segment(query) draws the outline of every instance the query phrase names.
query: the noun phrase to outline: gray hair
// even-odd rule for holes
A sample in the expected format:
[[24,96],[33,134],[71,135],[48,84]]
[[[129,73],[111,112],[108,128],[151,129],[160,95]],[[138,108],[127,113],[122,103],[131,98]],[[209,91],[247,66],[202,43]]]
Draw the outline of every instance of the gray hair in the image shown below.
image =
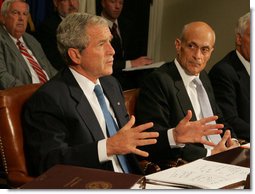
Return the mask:
[[27,0],[5,0],[2,4],[1,8],[1,12],[2,16],[6,16],[7,13],[9,9],[12,4],[12,3],[17,2],[22,2],[26,3],[28,8],[28,13],[29,11],[29,4],[25,1]]
[[239,18],[235,29],[235,34],[240,34],[242,37],[244,33],[247,28],[250,21],[250,12],[247,13]]
[[71,48],[77,48],[80,52],[86,48],[90,40],[90,38],[86,32],[87,27],[91,25],[103,25],[108,26],[108,25],[107,21],[103,18],[99,16],[89,14],[85,13],[71,13],[62,21],[58,27],[57,32],[57,41],[58,49],[63,58],[68,65],[72,62],[68,54],[68,49]]

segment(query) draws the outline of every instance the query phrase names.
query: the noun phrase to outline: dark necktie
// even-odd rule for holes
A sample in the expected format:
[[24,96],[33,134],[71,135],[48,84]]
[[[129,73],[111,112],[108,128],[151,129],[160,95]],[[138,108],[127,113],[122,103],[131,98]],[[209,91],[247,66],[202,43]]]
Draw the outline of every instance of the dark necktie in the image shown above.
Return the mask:
[[110,28],[113,37],[112,44],[113,47],[116,53],[115,52],[115,56],[118,56],[123,57],[124,53],[123,51],[121,39],[119,35],[117,30],[118,28],[117,24],[115,23],[113,23],[113,25],[111,29]]
[[[115,122],[107,108],[103,92],[100,85],[96,85],[94,89],[94,91],[96,95],[101,108],[104,115],[105,120],[108,132],[110,136],[113,136],[117,131],[117,126]],[[127,158],[123,155],[117,155],[117,157],[122,168],[125,173],[129,173],[130,172],[128,162],[126,159]]]
[[[204,118],[207,117],[213,116],[213,113],[209,99],[205,89],[204,88],[202,83],[200,79],[199,78],[195,78],[193,81],[196,86],[197,93],[199,102],[201,108],[202,114]],[[214,134],[216,135],[209,135],[209,140],[216,144],[218,144],[221,139],[220,135],[218,134]],[[214,121],[210,123],[213,124],[215,124],[215,121]]]
[[111,30],[111,32],[114,38],[116,38],[120,39],[117,29],[117,24],[115,23],[114,22]]
[[47,82],[47,78],[41,67],[34,59],[29,53],[28,51],[21,42],[21,41],[18,40],[17,43],[17,45],[22,55],[26,57],[32,67],[36,73],[40,81],[40,83],[44,83]]

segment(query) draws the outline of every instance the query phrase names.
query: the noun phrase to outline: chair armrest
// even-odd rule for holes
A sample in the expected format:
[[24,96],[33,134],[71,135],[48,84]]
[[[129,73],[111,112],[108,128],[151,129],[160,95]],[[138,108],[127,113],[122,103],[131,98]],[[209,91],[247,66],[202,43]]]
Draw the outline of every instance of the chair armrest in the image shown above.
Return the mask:
[[139,162],[140,167],[142,168],[144,173],[145,173],[145,175],[151,174],[157,172],[161,170],[159,166],[158,165],[146,160],[143,160]]
[[8,172],[7,178],[7,182],[11,182],[11,186],[15,188],[17,188],[28,182],[32,181],[34,178],[35,177],[31,177],[24,174],[20,172]]

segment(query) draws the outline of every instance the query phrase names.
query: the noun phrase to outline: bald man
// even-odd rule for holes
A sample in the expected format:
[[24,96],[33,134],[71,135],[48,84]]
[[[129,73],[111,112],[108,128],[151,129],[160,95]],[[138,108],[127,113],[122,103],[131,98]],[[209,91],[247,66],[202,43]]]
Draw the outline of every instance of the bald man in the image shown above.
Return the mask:
[[173,130],[187,113],[188,109],[192,111],[192,121],[196,121],[205,117],[203,114],[198,97],[199,94],[196,89],[197,85],[192,81],[196,78],[200,78],[208,96],[213,115],[217,115],[219,119],[215,122],[225,124],[225,129],[229,129],[223,119],[221,112],[216,103],[211,85],[207,75],[204,69],[214,49],[215,39],[215,33],[209,25],[199,21],[190,23],[184,26],[180,37],[175,40],[176,58],[171,62],[166,63],[156,71],[152,72],[142,83],[136,109],[137,123],[142,123],[149,120],[154,122],[154,127],[150,130],[159,132],[160,134],[157,144],[150,146],[145,146],[145,148],[150,154],[150,160],[157,162],[164,159],[176,159],[181,158],[187,161],[191,161],[230,149],[239,145],[231,137],[235,135],[229,130],[222,134],[222,138],[218,136],[219,141],[215,146],[209,147],[202,144],[187,144],[177,145],[173,138],[175,134]]

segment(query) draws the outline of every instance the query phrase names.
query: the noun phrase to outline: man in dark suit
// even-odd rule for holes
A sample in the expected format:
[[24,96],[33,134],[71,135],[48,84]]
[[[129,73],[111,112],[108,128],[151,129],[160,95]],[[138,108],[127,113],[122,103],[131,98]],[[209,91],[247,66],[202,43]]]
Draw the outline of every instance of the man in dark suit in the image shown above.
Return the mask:
[[[123,172],[122,165],[118,159],[118,155],[123,155],[127,160],[127,164],[129,164],[131,173],[142,173],[134,155],[135,154],[145,157],[150,154],[136,147],[139,146],[155,144],[158,136],[158,132],[145,132],[154,125],[150,122],[134,127],[135,119],[132,115],[131,120],[127,113],[121,88],[119,84],[114,77],[110,76],[112,72],[113,59],[114,51],[110,43],[112,36],[106,21],[101,17],[84,13],[75,13],[67,16],[61,23],[58,28],[57,37],[60,52],[68,66],[61,70],[56,76],[43,86],[35,93],[24,107],[23,120],[25,143],[25,148],[27,156],[28,166],[31,175],[37,176],[55,164],[65,164],[110,170],[117,172]],[[222,127],[222,125],[206,124],[217,118],[211,117],[204,119],[202,123],[189,124],[190,114],[183,121],[176,129],[175,141],[179,143],[188,142],[200,142],[211,143],[202,139],[203,134],[211,134],[220,133],[220,130],[209,130]],[[109,127],[107,118],[95,91],[96,86],[102,88],[103,92],[103,97],[110,120],[115,123],[117,128],[115,134],[109,136],[110,132],[114,127]],[[188,131],[187,127],[192,127]],[[201,130],[196,129],[200,126]]]
[[[122,70],[126,68],[142,66],[147,65],[152,63],[152,59],[151,59],[140,52],[144,49],[138,49],[142,46],[135,44],[138,43],[136,30],[132,22],[126,18],[121,15],[124,3],[124,0],[114,0],[116,1],[108,0],[101,0],[102,10],[101,16],[107,19],[109,27],[113,35],[112,45],[115,51],[113,69],[113,74],[120,82],[124,90],[139,87],[139,83],[146,71],[139,71],[123,72]],[[116,23],[116,33],[113,28]]]
[[56,71],[52,66],[45,55],[38,41],[30,35],[25,32],[27,25],[27,21],[29,13],[29,5],[25,1],[19,0],[6,0],[2,5],[1,9],[3,20],[3,26],[0,26],[0,35],[1,33],[0,42],[0,89],[3,89],[16,86],[33,83],[37,83],[41,82],[40,76],[37,71],[33,67],[27,57],[23,55],[17,45],[18,42],[20,42],[28,52],[33,61],[39,66],[37,66],[43,73],[45,77],[46,75],[45,81],[55,75]]
[[248,13],[243,16],[239,18],[235,31],[236,37],[235,41],[236,49],[227,54],[223,59],[213,66],[209,74],[215,94],[216,100],[220,107],[227,122],[234,126],[235,132],[238,138],[245,140],[250,142],[250,13]]
[[63,67],[64,62],[58,50],[57,45],[56,33],[58,25],[59,25],[63,18],[64,18],[69,14],[74,12],[78,12],[79,8],[79,0],[53,0],[54,5],[56,10],[48,17],[46,19],[40,27],[37,34],[37,38],[41,44],[46,55],[50,61],[53,66],[58,70],[62,69]]
[[212,88],[208,77],[204,69],[209,59],[214,48],[215,38],[215,33],[209,25],[203,22],[193,22],[184,26],[181,37],[176,39],[175,44],[177,53],[177,57],[174,61],[165,64],[145,78],[141,87],[137,103],[136,110],[137,124],[149,121],[154,122],[154,127],[150,130],[160,132],[157,144],[144,147],[150,154],[150,159],[157,162],[161,160],[174,160],[180,158],[190,161],[233,148],[238,144],[231,140],[231,135],[229,130],[226,131],[222,139],[218,136],[219,142],[212,147],[206,147],[201,144],[194,144],[178,145],[173,139],[174,133],[171,132],[185,116],[188,110],[192,111],[192,120],[195,121],[204,117],[200,103],[196,89],[199,86],[192,81],[199,77],[207,93],[212,110],[212,114],[219,116],[217,123],[223,123],[220,111],[215,101]]

